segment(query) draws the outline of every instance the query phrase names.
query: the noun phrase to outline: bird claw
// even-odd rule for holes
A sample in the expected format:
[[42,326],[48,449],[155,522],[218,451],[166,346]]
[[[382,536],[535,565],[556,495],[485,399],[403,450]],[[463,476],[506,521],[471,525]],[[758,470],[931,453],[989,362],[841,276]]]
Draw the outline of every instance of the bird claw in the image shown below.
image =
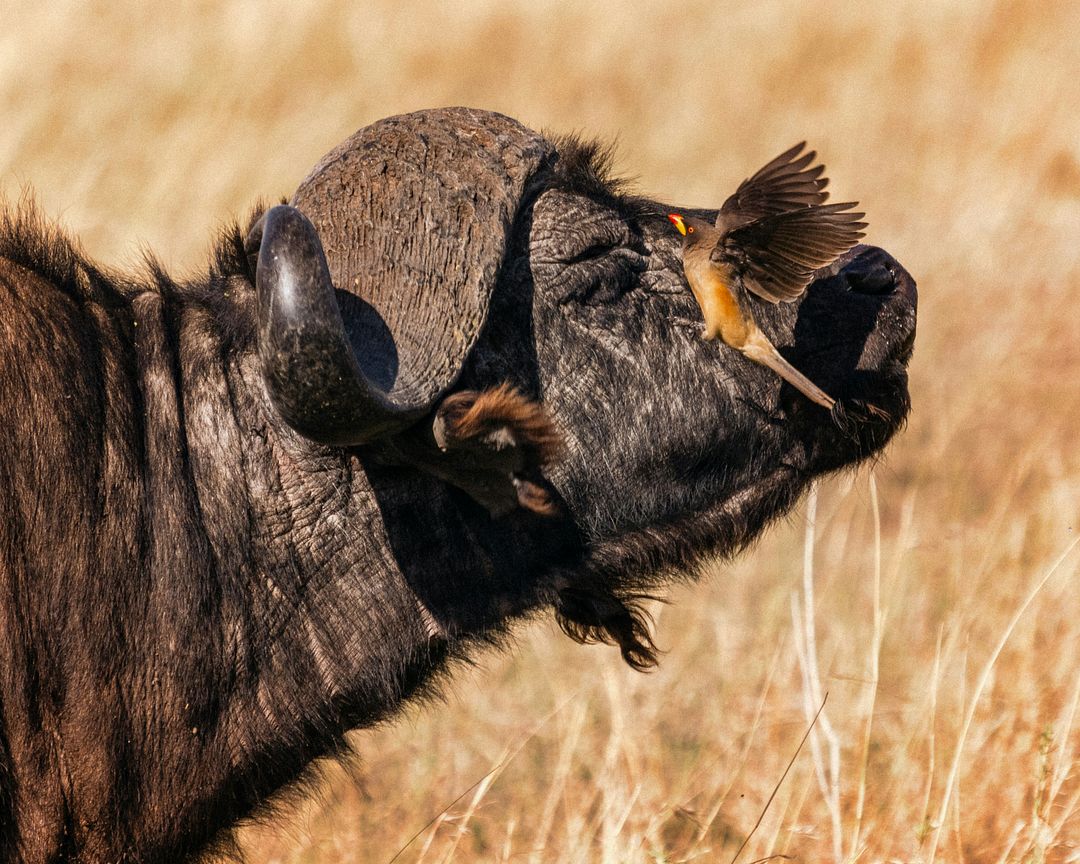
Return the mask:
[[869,423],[887,423],[892,421],[892,415],[887,411],[872,403],[856,399],[835,402],[831,412],[834,422],[842,428]]

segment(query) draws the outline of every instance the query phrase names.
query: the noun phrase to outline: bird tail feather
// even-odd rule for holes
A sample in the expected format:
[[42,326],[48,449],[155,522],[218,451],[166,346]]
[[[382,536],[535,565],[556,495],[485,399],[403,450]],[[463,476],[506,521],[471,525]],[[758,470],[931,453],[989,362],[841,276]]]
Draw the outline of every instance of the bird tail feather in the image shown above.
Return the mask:
[[763,338],[759,340],[750,340],[742,352],[751,359],[771,369],[812,401],[831,410],[836,401],[782,357],[773,345]]

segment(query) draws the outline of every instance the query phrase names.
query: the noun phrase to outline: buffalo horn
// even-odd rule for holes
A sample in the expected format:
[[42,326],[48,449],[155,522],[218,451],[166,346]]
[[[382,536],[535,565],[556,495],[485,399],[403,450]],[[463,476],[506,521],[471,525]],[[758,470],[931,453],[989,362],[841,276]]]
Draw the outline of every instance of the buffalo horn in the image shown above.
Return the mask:
[[266,387],[276,409],[292,429],[319,443],[336,446],[357,446],[400,431],[423,414],[427,405],[401,405],[368,379],[361,368],[347,333],[321,242],[313,224],[295,207],[280,205],[265,212],[248,235],[245,245],[249,258],[255,258],[258,347]]

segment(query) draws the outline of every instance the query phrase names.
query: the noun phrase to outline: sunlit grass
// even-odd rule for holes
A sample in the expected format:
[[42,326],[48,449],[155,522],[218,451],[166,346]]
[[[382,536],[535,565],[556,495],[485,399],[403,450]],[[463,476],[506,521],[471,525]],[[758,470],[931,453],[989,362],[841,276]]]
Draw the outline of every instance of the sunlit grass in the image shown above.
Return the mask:
[[[700,585],[678,589],[657,614],[664,665],[648,677],[628,671],[610,649],[574,646],[547,623],[522,630],[515,653],[489,656],[456,678],[443,703],[409,710],[397,724],[355,734],[359,765],[327,768],[323,792],[280,820],[243,832],[251,862],[387,862],[414,836],[399,862],[592,862],[729,861],[761,817],[739,861],[786,854],[802,861],[1080,862],[1077,707],[1080,699],[1080,552],[1072,551],[1080,500],[1080,56],[1080,5],[1067,0],[830,4],[681,2],[573,3],[490,0],[436,10],[390,1],[336,6],[296,0],[289,4],[24,4],[7,12],[0,40],[0,186],[10,197],[31,182],[46,212],[62,216],[96,257],[133,261],[141,241],[179,271],[197,268],[215,227],[262,197],[288,194],[320,155],[354,129],[381,116],[434,105],[467,104],[504,111],[539,129],[591,131],[619,141],[619,166],[645,190],[671,202],[714,205],[762,161],[804,137],[822,152],[839,199],[859,198],[870,216],[870,240],[892,250],[919,280],[921,305],[910,424],[873,473],[832,478],[819,488],[812,534],[806,504],[733,564],[717,563]],[[777,784],[827,690],[827,705],[783,784]]]

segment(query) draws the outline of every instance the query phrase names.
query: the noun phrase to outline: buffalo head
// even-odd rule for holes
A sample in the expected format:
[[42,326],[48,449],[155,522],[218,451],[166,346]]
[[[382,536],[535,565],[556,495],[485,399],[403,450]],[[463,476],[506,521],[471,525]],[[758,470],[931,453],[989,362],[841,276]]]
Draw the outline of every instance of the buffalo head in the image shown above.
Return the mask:
[[259,282],[260,346],[269,391],[283,418],[307,439],[335,446],[360,446],[390,462],[396,458],[470,493],[509,529],[526,517],[508,510],[497,480],[531,470],[512,433],[468,459],[440,454],[437,434],[441,401],[456,390],[484,391],[507,383],[543,406],[563,438],[562,459],[542,467],[576,551],[551,581],[562,623],[573,636],[616,639],[630,660],[649,657],[633,602],[664,568],[690,565],[705,553],[731,553],[794,503],[813,477],[857,462],[883,447],[909,410],[905,368],[912,351],[916,312],[915,283],[895,260],[877,247],[858,246],[820,276],[798,302],[773,306],[751,300],[763,331],[792,362],[839,400],[832,413],[808,401],[772,374],[720,344],[700,340],[700,317],[682,271],[678,239],[665,218],[671,206],[629,194],[608,175],[605,151],[574,139],[551,142],[498,114],[447,108],[392,118],[363,129],[323,159],[286,206],[271,210],[248,239]]

